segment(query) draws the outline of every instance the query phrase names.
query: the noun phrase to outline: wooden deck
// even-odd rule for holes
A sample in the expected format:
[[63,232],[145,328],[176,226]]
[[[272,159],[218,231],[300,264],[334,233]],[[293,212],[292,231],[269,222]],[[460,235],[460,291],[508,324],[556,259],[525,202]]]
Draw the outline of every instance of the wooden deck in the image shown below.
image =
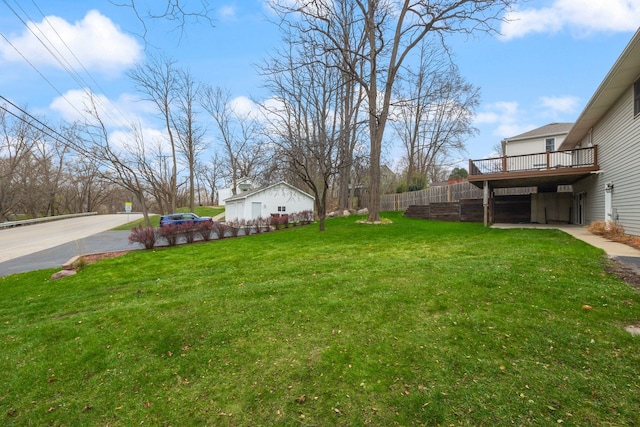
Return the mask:
[[551,191],[559,185],[570,185],[598,170],[597,146],[563,151],[557,151],[515,156],[506,156],[494,158],[469,161],[469,172],[468,181],[481,188],[486,180],[493,188],[537,186],[542,191],[547,190]]

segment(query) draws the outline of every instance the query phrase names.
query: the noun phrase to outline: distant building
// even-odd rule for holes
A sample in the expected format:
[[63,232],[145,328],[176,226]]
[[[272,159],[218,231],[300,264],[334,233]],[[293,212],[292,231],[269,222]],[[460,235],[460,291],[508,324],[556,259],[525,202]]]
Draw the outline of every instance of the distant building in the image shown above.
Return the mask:
[[[237,195],[249,191],[253,188],[253,183],[251,179],[247,177],[238,180],[235,193]],[[234,194],[232,187],[228,187],[218,190],[218,198],[220,206],[225,206],[225,200],[235,195]]]
[[314,197],[283,181],[263,188],[242,192],[225,200],[226,210],[225,217],[227,221],[255,219],[261,217],[269,217],[273,214],[283,215],[293,213],[297,213],[314,209],[315,198]]

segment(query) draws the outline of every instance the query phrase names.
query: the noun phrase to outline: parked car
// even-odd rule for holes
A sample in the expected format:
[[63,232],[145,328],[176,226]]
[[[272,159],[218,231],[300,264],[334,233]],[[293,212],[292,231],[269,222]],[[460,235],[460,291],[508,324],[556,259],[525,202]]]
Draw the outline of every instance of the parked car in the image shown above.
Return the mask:
[[212,217],[200,217],[193,213],[174,213],[167,215],[162,215],[160,219],[160,225],[161,227],[169,225],[178,225],[182,224],[187,223],[195,224],[203,222],[213,222]]

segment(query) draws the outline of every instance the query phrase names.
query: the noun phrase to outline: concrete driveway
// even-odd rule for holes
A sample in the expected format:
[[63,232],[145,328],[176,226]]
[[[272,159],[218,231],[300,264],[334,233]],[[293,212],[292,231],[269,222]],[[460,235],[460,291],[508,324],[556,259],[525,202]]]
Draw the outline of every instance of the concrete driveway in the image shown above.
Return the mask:
[[112,215],[98,215],[61,220],[0,230],[0,276],[41,269],[59,267],[73,256],[90,253],[134,249],[139,247],[128,244],[129,231],[107,231],[125,223],[142,219],[142,214],[114,214]]

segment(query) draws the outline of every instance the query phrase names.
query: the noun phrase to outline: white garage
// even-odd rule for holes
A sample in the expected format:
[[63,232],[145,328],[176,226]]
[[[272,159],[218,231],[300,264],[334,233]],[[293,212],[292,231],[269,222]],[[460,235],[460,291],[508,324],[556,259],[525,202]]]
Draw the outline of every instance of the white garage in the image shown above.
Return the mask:
[[255,219],[261,217],[265,218],[269,217],[273,214],[278,214],[282,215],[307,211],[314,211],[314,197],[283,181],[277,183],[263,188],[241,193],[225,200],[226,211],[225,216],[226,221],[235,221]]

